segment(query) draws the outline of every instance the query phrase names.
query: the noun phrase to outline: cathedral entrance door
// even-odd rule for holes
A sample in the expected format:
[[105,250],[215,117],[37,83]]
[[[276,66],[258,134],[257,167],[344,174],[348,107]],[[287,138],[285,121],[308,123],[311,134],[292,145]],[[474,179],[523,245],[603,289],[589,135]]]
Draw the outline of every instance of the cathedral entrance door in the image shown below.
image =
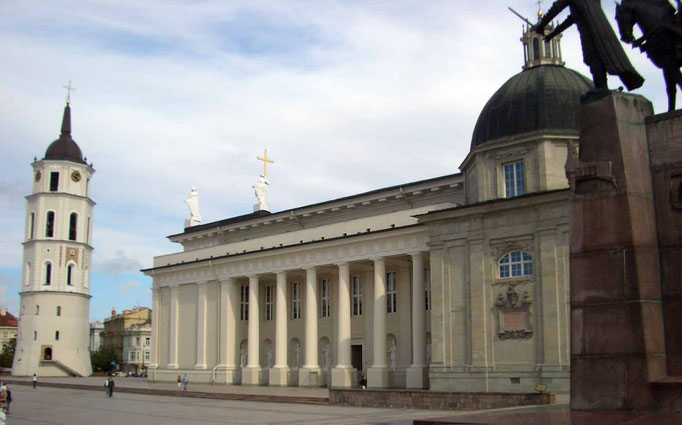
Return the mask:
[[362,345],[358,344],[356,345],[351,345],[351,361],[352,367],[360,371],[361,371],[363,367],[362,356]]

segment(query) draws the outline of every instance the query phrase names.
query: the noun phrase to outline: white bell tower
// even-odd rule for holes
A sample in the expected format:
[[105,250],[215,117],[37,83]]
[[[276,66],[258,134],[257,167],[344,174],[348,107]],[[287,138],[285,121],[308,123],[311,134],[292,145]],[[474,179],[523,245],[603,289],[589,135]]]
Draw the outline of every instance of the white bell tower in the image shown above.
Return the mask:
[[27,214],[23,261],[23,274],[20,294],[21,300],[18,337],[12,372],[16,376],[89,376],[92,372],[88,343],[89,334],[90,270],[92,250],[91,239],[94,202],[89,197],[90,184],[94,169],[84,161],[80,148],[71,137],[70,103],[68,99],[64,111],[60,137],[49,146],[43,159],[32,162],[33,174],[32,193],[27,196]]

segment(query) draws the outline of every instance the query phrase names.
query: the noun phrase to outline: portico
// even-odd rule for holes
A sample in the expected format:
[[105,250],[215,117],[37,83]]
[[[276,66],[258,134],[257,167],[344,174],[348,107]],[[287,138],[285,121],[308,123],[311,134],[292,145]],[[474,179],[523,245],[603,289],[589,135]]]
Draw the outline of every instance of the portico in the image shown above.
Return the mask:
[[154,279],[153,300],[155,311],[150,379],[172,381],[185,372],[193,381],[230,384],[315,387],[328,386],[345,388],[357,386],[361,374],[367,374],[370,388],[405,387],[426,389],[428,382],[425,354],[430,327],[423,276],[429,275],[430,261],[427,230],[413,217],[418,214],[455,205],[452,200],[462,197],[461,176],[454,175],[274,214],[262,211],[222,222],[196,226],[170,238],[186,247],[184,252],[157,257],[153,268],[144,271]]

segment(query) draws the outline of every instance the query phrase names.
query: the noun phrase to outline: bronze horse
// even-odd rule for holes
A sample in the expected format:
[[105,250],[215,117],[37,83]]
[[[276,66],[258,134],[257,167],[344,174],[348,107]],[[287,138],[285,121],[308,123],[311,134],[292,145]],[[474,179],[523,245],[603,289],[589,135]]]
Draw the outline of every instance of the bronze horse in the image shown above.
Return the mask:
[[[675,110],[677,85],[682,89],[682,76],[680,69],[682,62],[682,21],[672,5],[666,0],[623,0],[620,4],[616,3],[616,17],[622,42],[628,43],[646,53],[649,58],[655,65],[663,70],[668,98],[668,111]],[[639,27],[644,36],[636,40],[633,35],[633,28],[636,23]]]

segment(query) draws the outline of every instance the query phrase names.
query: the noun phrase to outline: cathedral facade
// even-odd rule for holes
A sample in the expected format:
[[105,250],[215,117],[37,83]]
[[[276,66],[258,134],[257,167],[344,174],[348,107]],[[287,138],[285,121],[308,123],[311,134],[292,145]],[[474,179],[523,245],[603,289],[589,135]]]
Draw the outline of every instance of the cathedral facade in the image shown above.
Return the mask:
[[153,278],[153,336],[149,378],[169,382],[186,373],[192,381],[252,385],[353,387],[366,375],[368,388],[404,388],[469,391],[532,391],[538,383],[557,393],[569,391],[569,251],[569,192],[564,167],[569,149],[577,149],[580,96],[591,87],[591,81],[562,65],[559,38],[546,43],[527,27],[523,37],[525,68],[497,90],[479,116],[469,153],[461,166],[462,173],[409,183],[275,213],[264,210],[211,223],[189,226],[181,233],[168,237],[184,247],[181,252],[155,257],[153,267],[143,271]]

